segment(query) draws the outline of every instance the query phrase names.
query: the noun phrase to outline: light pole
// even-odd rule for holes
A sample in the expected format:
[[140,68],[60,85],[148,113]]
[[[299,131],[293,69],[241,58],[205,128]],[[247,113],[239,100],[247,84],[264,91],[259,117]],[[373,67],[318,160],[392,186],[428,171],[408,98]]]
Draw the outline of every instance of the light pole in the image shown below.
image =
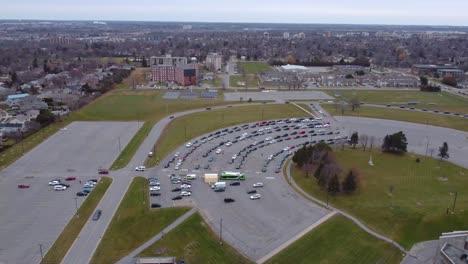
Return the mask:
[[455,192],[454,195],[454,199],[452,207],[452,213],[453,215],[454,211],[457,199],[458,192]]
[[123,151],[121,149],[121,147],[120,136],[119,138],[118,136],[118,140],[119,152]]
[[222,223],[223,219],[221,217],[220,222],[220,245],[223,245],[222,234]]

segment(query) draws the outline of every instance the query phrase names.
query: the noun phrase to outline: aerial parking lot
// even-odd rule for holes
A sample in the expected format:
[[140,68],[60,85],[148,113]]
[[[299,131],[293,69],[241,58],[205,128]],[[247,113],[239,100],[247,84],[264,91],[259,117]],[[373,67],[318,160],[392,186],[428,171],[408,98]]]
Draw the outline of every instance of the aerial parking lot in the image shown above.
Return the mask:
[[[40,259],[40,244],[44,254],[48,250],[84,200],[87,196],[77,196],[76,193],[83,191],[85,182],[91,179],[99,179],[98,168],[108,168],[119,154],[119,139],[121,150],[125,147],[139,127],[138,122],[74,122],[48,139],[1,172],[0,183],[0,201],[6,201],[0,204],[0,263],[38,263]],[[60,180],[62,184],[68,184],[68,188],[58,188],[48,183],[55,179]]]
[[[155,207],[186,205],[197,206],[204,217],[218,233],[222,227],[222,239],[228,242],[250,258],[257,261],[329,213],[327,209],[317,206],[296,193],[288,184],[282,175],[282,168],[287,158],[306,143],[316,143],[321,141],[332,143],[342,137],[341,131],[325,120],[316,120],[299,118],[268,121],[246,124],[222,129],[192,140],[175,150],[172,154],[162,161],[160,167],[151,169],[145,173],[158,188],[153,188],[150,192],[150,203]],[[228,180],[218,179],[214,181],[227,182],[224,191],[206,184],[205,174],[218,174],[224,171],[241,172],[246,175],[245,180]],[[190,191],[190,195],[186,192],[181,191]]]

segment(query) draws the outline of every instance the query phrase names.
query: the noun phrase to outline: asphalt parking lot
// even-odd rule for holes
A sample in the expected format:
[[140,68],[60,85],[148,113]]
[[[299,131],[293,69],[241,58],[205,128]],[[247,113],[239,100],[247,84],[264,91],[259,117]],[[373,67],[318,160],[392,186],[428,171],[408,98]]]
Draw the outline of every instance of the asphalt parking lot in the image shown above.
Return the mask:
[[[175,153],[179,153],[178,159],[186,155],[193,147],[181,146],[162,162],[159,168],[151,169],[144,173],[147,177],[155,177],[159,179],[161,186],[160,196],[150,196],[151,203],[157,203],[164,207],[171,206],[186,205],[197,206],[214,229],[219,232],[222,218],[222,238],[253,260],[259,259],[330,212],[304,199],[293,191],[284,179],[281,171],[276,169],[281,165],[281,161],[288,152],[291,154],[306,142],[316,142],[341,136],[334,127],[303,128],[293,129],[297,126],[310,124],[305,122],[290,123],[274,124],[259,126],[251,123],[246,130],[238,126],[237,131],[232,131],[233,127],[223,129],[216,135],[217,131],[213,132],[213,136],[219,136],[203,144],[201,138],[210,136],[206,135],[193,140],[198,140],[195,146],[199,145],[193,152],[186,157],[184,162],[180,165],[178,170],[175,169],[177,159],[167,168],[163,168]],[[246,181],[241,181],[240,186],[229,186],[230,180],[226,181],[228,185],[225,192],[214,192],[209,185],[203,182],[202,176],[206,173],[218,173],[222,171],[239,171],[245,173],[247,177]],[[181,184],[172,184],[168,176],[172,174],[180,175],[192,173],[197,174],[197,179],[193,181],[191,187],[192,195],[176,201],[171,199],[180,193],[170,191]],[[263,196],[258,200],[251,200],[246,192],[253,189],[252,185],[257,182],[264,182],[264,187],[255,189]],[[252,131],[258,131],[263,129],[264,134],[255,136],[234,142],[235,138],[245,133],[252,135]],[[267,145],[265,138],[269,137],[274,138],[279,136],[278,141]],[[266,171],[262,171],[265,163],[273,153],[282,153],[273,157],[266,167]],[[236,201],[232,203],[224,203],[224,198],[231,198]],[[238,168],[242,155],[246,155],[242,166]],[[234,154],[238,155],[234,162],[230,163]],[[325,124],[329,120],[322,120],[317,123]],[[232,142],[232,146],[225,146],[228,141]],[[219,154],[215,153],[218,148],[222,150]],[[205,165],[209,165],[209,169],[205,169]]]
[[[138,122],[75,122],[67,126],[67,130],[59,131],[20,159],[2,171],[0,178],[0,213],[0,263],[38,263],[40,259],[40,245],[45,254],[74,214],[85,198],[76,196],[77,192],[83,190],[82,185],[87,180],[93,178],[99,178],[96,170],[100,167],[109,167],[118,155],[118,138],[123,149],[138,129]],[[76,176],[78,180],[66,182],[72,186],[64,191],[54,191],[52,187],[47,185],[49,181],[56,178],[64,180],[67,176]],[[18,189],[18,184],[27,184],[31,187],[27,189]]]

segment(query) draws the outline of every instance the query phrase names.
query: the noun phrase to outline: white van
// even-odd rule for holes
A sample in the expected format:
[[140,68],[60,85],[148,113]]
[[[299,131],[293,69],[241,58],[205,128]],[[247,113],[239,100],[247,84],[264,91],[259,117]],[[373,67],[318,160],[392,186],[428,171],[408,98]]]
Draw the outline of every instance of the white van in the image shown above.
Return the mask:
[[196,179],[197,175],[196,177],[196,174],[187,174],[185,178],[188,180],[192,180]]

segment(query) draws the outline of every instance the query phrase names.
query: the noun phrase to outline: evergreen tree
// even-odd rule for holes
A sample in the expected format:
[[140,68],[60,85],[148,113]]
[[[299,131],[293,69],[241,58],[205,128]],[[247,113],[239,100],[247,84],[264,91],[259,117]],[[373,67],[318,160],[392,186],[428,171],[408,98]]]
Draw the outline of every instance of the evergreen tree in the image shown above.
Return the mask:
[[357,177],[356,173],[352,170],[350,170],[344,180],[342,185],[344,193],[350,193],[354,192],[357,188]]
[[323,170],[324,164],[322,163],[321,162],[317,168],[314,173],[314,177],[318,180],[320,180],[321,172]]
[[391,135],[387,135],[385,136],[384,141],[382,145],[382,151],[387,152],[407,152],[407,140],[405,134],[401,131],[399,132]]
[[438,156],[442,159],[448,159],[449,157],[448,150],[448,146],[447,142],[444,142],[442,146],[439,148],[439,152]]
[[32,63],[33,68],[38,68],[38,61],[36,57],[35,57],[33,61],[33,65]]
[[336,175],[332,176],[328,184],[327,189],[328,193],[332,194],[333,195],[340,192],[340,183],[338,177],[338,175],[334,174]]
[[352,147],[355,148],[355,147],[358,143],[359,139],[358,132],[355,132],[351,135],[350,140],[350,144],[354,146]]

